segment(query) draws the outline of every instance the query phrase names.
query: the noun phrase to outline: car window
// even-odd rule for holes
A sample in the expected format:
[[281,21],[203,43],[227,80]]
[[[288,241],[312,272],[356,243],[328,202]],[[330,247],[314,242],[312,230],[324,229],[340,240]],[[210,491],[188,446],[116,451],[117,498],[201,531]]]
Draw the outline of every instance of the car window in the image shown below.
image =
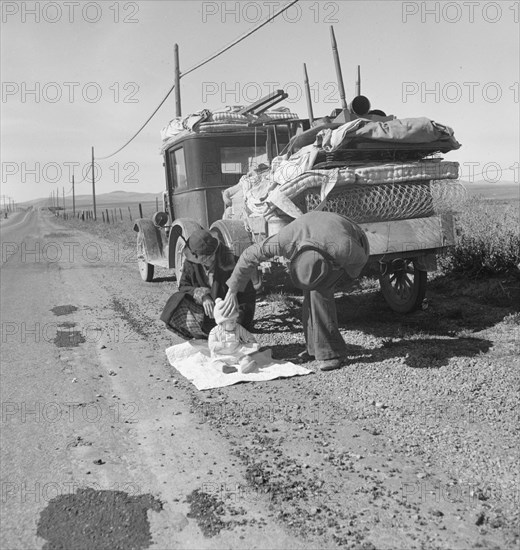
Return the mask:
[[221,161],[221,170],[222,174],[245,174],[262,163],[267,163],[267,155],[265,145],[256,147],[252,146],[246,147],[220,147]]
[[186,166],[185,161],[184,148],[180,148],[170,152],[171,165],[172,169],[173,183],[174,188],[178,188],[187,187]]

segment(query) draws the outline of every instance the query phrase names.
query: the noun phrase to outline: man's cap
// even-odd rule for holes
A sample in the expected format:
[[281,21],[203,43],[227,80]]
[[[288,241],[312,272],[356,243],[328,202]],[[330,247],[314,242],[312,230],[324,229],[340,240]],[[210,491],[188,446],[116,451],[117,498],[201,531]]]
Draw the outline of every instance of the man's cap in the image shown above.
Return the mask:
[[193,255],[198,256],[209,256],[215,253],[218,247],[219,241],[209,231],[202,229],[196,229],[189,237],[187,241],[187,246]]
[[294,285],[298,288],[308,291],[317,288],[321,282],[327,278],[332,268],[331,262],[326,253],[315,247],[307,246],[300,249],[291,260],[290,267],[290,275]]

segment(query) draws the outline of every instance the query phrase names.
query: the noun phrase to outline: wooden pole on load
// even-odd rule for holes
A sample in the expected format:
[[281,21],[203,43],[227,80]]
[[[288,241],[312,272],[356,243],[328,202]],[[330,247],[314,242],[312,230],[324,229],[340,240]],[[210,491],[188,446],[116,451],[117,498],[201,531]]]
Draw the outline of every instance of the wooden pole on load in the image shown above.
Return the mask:
[[95,182],[94,161],[94,148],[92,145],[92,161],[91,165],[92,177],[92,183],[93,205],[93,212],[94,220],[97,220],[96,202],[95,187]]
[[306,64],[304,62],[303,66],[304,70],[304,82],[306,94],[308,113],[309,121],[312,126],[314,119],[312,101],[309,82]]
[[179,49],[178,44],[174,44],[175,72],[175,108],[176,116],[179,117],[181,116],[181,106],[180,83],[180,74],[179,53]]
[[358,65],[357,68],[357,72],[356,91],[356,96],[360,96],[361,94],[361,78],[360,65]]
[[344,85],[341,67],[337,45],[333,26],[330,27],[331,34],[331,38],[332,48],[335,65],[339,91],[340,95],[341,102],[341,106],[344,111],[348,110]]

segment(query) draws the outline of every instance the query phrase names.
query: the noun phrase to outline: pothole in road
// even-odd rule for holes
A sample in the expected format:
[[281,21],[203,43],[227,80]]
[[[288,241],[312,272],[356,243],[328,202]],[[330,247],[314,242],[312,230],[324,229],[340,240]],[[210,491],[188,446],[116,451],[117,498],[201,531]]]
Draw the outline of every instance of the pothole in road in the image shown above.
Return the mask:
[[73,322],[62,322],[64,323],[60,323],[57,325],[61,328],[73,328],[77,324]]
[[75,306],[71,305],[65,305],[61,306],[56,306],[50,310],[57,316],[68,315],[78,310],[79,309]]
[[67,330],[63,331],[58,329],[56,335],[54,339],[54,344],[58,347],[78,347],[80,344],[85,342],[86,340],[80,331],[74,330]]
[[50,500],[46,508],[40,514],[36,534],[46,540],[42,550],[61,550],[71,548],[79,548],[87,550],[126,550],[130,548],[138,550],[148,548],[152,541],[147,511],[160,512],[163,507],[162,502],[149,494],[145,494],[133,496],[123,491],[86,489],[80,489],[74,494],[60,495]]

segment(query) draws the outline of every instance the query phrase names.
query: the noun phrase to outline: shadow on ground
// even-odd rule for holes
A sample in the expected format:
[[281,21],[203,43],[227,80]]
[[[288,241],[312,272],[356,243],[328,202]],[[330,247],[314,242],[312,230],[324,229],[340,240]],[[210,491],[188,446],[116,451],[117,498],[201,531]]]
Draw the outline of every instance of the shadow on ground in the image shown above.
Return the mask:
[[[438,368],[448,365],[451,358],[456,357],[471,358],[487,352],[493,345],[491,341],[481,338],[422,338],[396,342],[388,341],[384,342],[382,347],[368,350],[360,346],[348,345],[346,365],[353,363],[377,363],[394,359],[399,359],[407,366],[411,368]],[[302,344],[270,345],[274,359],[283,360],[289,360],[298,363],[298,354],[305,349]]]
[[[347,288],[340,288],[336,300],[338,319],[340,328],[364,333],[382,340],[379,347],[368,349],[358,346],[349,346],[347,357],[358,362],[379,362],[398,358],[411,368],[438,368],[448,364],[451,357],[462,357],[471,358],[487,352],[492,348],[494,342],[477,333],[494,327],[503,322],[518,326],[520,322],[520,288],[516,289],[515,284],[519,284],[514,278],[488,279],[484,281],[452,280],[446,277],[430,281],[424,308],[407,314],[399,314],[392,311],[374,284],[363,290],[359,284],[351,288],[352,292],[347,292]],[[279,333],[301,335],[301,297],[287,289],[285,293],[272,292],[272,300],[259,309],[254,332],[260,334]],[[305,348],[302,344],[289,343],[270,346],[276,359],[297,361],[297,354]]]

